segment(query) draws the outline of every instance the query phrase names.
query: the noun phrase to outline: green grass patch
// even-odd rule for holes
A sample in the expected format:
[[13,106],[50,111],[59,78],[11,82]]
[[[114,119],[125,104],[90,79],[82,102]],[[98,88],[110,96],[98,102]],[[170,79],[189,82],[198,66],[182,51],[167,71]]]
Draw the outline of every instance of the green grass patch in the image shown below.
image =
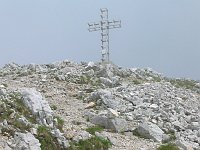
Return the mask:
[[91,82],[91,77],[83,75],[81,76],[80,77],[77,81],[78,84],[87,84]]
[[95,135],[95,132],[99,132],[103,131],[104,128],[100,126],[96,125],[97,126],[93,126],[86,129],[86,131],[93,135]]
[[156,149],[158,150],[180,150],[176,145],[172,143],[168,143],[168,144],[161,145],[161,146]]
[[91,85],[95,87],[99,87],[102,86],[101,83],[100,79],[95,77],[91,77],[86,75],[81,75],[75,82],[75,83],[80,84],[87,84]]
[[71,147],[66,150],[108,150],[112,145],[112,143],[108,140],[104,139],[100,137],[95,136],[95,137],[92,138],[84,141],[82,140],[81,140],[77,143],[71,143]]
[[13,110],[11,110],[8,108],[1,106],[0,107],[1,107],[0,110],[1,108],[0,115],[0,122],[2,122],[5,118],[6,120],[9,119],[10,116],[13,112]]
[[6,128],[2,128],[1,131],[3,136],[8,136],[9,135],[10,136],[14,136],[15,132],[15,130],[13,129]]
[[85,95],[81,95],[76,97],[78,98],[76,99],[80,100],[84,100],[86,96]]
[[142,81],[138,79],[133,79],[132,82],[136,85],[142,84]]
[[36,115],[35,117],[31,112],[25,105],[22,100],[22,97],[13,97],[11,98],[15,99],[15,107],[14,105],[15,109],[19,112],[19,114],[23,115],[26,119],[32,123],[37,123],[36,119]]
[[197,84],[197,82],[193,80],[183,79],[170,79],[169,82],[173,85],[178,88],[184,88],[194,90],[192,89],[198,88],[196,84]]
[[141,138],[147,138],[142,136],[138,133],[137,129],[136,128],[135,130],[132,131],[133,135]]
[[169,141],[166,142],[173,141],[177,140],[176,139],[176,136],[174,131],[167,131],[169,132],[165,132],[168,136],[169,134],[170,139],[169,137]]
[[149,73],[145,73],[146,78],[147,77],[151,77],[153,82],[161,82],[162,79],[161,76],[157,75],[154,75]]
[[20,122],[16,120],[12,122],[12,124],[14,127],[19,129],[21,133],[22,132],[30,131],[30,128],[33,126],[29,125],[26,125],[21,122]]
[[92,78],[91,81],[91,85],[97,88],[102,86],[101,82],[99,78]]
[[63,132],[63,130],[64,120],[58,116],[54,117],[57,119],[57,125],[56,125],[58,129],[62,132]]
[[[18,118],[19,120],[20,116],[23,116],[29,121],[27,122],[36,123],[36,118],[24,104],[22,101],[22,97],[19,93],[15,92],[11,92],[13,93],[9,93],[9,95],[5,98],[3,98],[1,99],[2,103],[0,107],[0,121],[2,122],[4,119],[7,120],[8,124],[12,126],[13,130],[19,130],[23,132],[30,131],[31,126],[29,125],[27,125],[17,120]],[[12,115],[10,114],[15,113]],[[9,131],[8,133],[10,133]],[[11,133],[10,135],[12,135]]]
[[55,105],[51,105],[53,106],[50,106],[52,110],[57,110],[57,106]]
[[154,82],[161,82],[161,78],[160,77],[152,76]]
[[62,149],[59,145],[56,138],[52,136],[51,131],[50,133],[50,129],[45,126],[39,126],[37,131],[38,133],[36,137],[40,142],[41,144],[41,150],[62,150]]

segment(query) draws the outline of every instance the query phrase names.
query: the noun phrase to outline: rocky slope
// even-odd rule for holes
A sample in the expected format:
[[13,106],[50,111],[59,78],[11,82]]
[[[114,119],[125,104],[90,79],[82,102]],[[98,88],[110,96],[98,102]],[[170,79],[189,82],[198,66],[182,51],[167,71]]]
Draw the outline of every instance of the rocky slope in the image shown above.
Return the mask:
[[[87,146],[91,144],[98,145],[95,149],[102,149],[119,150],[151,150],[156,149],[163,143],[173,142],[181,149],[200,149],[200,104],[200,83],[189,79],[174,79],[168,78],[150,69],[122,68],[113,64],[87,63],[83,62],[78,64],[67,60],[50,64],[46,64],[40,65],[32,64],[20,66],[14,63],[5,65],[0,71],[0,149],[65,149],[77,149],[84,145],[84,141],[88,142]],[[97,128],[92,134],[91,129],[95,126]],[[100,132],[100,126],[104,128]]]

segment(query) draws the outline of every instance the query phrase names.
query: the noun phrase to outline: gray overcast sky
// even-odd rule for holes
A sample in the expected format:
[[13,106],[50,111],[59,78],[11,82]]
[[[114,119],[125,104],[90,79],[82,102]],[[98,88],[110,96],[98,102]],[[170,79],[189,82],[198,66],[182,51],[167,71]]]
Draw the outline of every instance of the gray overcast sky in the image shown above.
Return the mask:
[[183,77],[187,77],[200,80],[200,0],[0,0],[0,66],[10,62],[16,62],[21,64],[34,63],[47,63],[59,60],[69,59],[77,62],[84,61],[99,61],[101,57],[100,50],[100,32],[93,32],[91,33],[87,31],[87,22],[100,21],[100,8],[108,8],[110,19],[122,19],[122,28],[110,31],[110,38],[111,58],[113,62],[121,66],[128,67],[149,67],[168,76]]

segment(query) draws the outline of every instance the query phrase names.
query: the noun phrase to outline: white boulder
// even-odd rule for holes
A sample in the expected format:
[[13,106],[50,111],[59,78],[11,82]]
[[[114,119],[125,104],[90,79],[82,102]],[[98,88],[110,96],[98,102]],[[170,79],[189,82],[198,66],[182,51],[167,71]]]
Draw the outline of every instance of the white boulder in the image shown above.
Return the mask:
[[41,124],[48,126],[53,127],[53,112],[50,107],[47,101],[42,97],[41,93],[40,93],[33,88],[24,88],[20,90],[20,91],[23,97],[23,101],[24,103],[37,118]]
[[141,123],[136,130],[137,130],[137,133],[143,137],[146,138],[152,139],[157,142],[162,142],[164,135],[164,133],[157,125],[150,122],[143,122],[145,123]]
[[39,140],[34,137],[31,133],[17,133],[19,132],[15,133],[14,139],[15,141],[14,146],[15,144],[15,149],[20,150],[41,150]]

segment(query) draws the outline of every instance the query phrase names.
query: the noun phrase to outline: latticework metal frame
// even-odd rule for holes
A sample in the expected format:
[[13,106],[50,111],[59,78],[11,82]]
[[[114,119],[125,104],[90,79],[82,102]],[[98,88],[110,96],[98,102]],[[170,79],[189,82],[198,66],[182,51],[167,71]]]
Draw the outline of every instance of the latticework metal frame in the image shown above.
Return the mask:
[[116,20],[110,21],[108,19],[108,9],[106,8],[102,8],[104,9],[100,9],[101,13],[101,21],[97,23],[88,23],[89,29],[88,29],[90,32],[97,31],[101,30],[101,50],[102,58],[102,62],[108,62],[108,64],[110,60],[109,56],[110,58],[109,40],[109,29],[120,28],[121,28],[121,22],[120,20]]

